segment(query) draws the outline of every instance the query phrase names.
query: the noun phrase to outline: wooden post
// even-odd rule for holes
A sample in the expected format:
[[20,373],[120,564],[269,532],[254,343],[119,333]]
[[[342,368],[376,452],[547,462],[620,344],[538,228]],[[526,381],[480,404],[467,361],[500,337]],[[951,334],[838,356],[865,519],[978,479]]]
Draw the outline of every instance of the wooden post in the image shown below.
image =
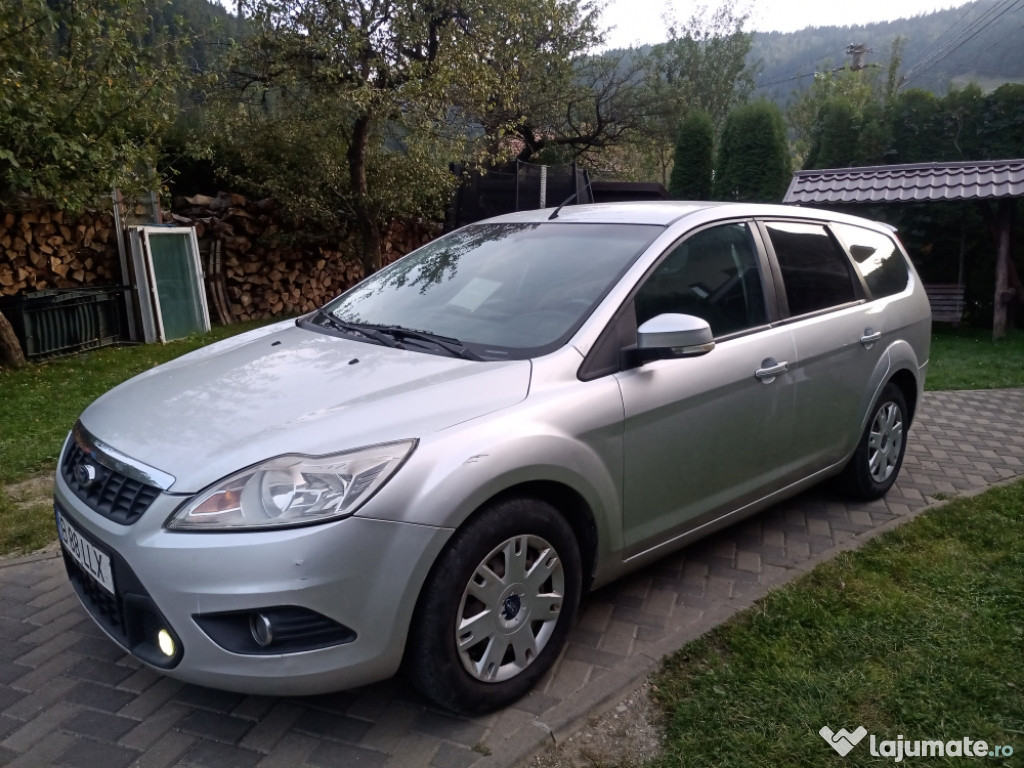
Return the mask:
[[1008,332],[1008,307],[1012,300],[1013,294],[1010,288],[1010,246],[1012,225],[1015,208],[1015,199],[1008,197],[1000,200],[997,219],[998,237],[996,260],[993,329],[993,340],[998,340],[1006,337]]

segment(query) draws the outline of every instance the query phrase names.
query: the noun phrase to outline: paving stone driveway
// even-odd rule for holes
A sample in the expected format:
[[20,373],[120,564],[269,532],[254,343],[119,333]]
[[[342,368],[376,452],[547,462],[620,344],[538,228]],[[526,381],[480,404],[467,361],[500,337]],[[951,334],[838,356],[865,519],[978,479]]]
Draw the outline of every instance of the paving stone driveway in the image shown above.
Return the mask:
[[1024,473],[1024,390],[928,393],[912,431],[900,481],[884,501],[854,506],[820,488],[756,516],[589,597],[564,654],[543,685],[516,706],[487,717],[467,720],[434,710],[400,681],[390,681],[355,691],[306,699],[279,699],[237,695],[177,683],[141,667],[102,635],[80,607],[54,554],[0,564],[0,765],[117,768],[124,766],[294,767],[415,766],[498,768],[518,764],[554,734],[560,740],[589,714],[628,693],[662,656],[746,606],[770,589],[842,550],[914,516],[940,496],[976,491]]

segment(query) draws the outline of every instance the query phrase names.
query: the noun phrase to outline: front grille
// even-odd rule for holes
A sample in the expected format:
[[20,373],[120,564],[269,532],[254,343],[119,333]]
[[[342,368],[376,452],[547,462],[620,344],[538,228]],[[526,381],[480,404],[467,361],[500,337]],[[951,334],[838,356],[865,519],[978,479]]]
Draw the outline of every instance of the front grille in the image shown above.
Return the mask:
[[[103,465],[84,451],[72,440],[68,444],[60,466],[62,476],[74,494],[96,512],[113,521],[123,525],[131,525],[146,511],[160,493],[159,489],[123,475]],[[86,463],[94,468],[95,478],[87,484],[82,484],[76,476],[76,467]]]

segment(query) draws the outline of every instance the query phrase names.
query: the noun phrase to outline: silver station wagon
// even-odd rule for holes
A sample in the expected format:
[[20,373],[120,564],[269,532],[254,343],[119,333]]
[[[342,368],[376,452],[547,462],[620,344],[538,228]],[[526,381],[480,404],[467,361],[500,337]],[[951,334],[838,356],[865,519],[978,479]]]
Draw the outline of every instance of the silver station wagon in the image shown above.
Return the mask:
[[165,675],[205,686],[272,695],[310,694],[362,685],[404,670],[419,689],[442,706],[471,714],[499,708],[525,694],[556,660],[584,594],[681,546],[833,476],[846,492],[865,500],[886,494],[900,470],[909,426],[921,396],[929,351],[930,309],[919,278],[891,229],[859,218],[791,207],[708,203],[586,205],[508,215],[462,228],[395,262],[312,314],[233,337],[146,372],[101,397],[84,411],[63,448],[55,484],[56,521],[69,576],[86,609],[114,642]]

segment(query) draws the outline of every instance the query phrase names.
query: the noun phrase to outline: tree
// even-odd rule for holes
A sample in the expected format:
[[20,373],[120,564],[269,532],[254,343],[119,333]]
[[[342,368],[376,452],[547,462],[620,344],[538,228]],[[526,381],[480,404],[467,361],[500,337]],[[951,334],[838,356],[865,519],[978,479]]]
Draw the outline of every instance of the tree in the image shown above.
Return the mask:
[[707,200],[711,198],[714,163],[714,127],[711,116],[702,110],[693,110],[681,124],[675,149],[669,187],[670,194],[676,199]]
[[734,108],[726,118],[717,156],[714,192],[716,199],[762,202],[781,202],[792,176],[785,127],[781,112],[775,105],[763,100]]
[[622,54],[588,55],[603,40],[598,27],[598,9],[581,0],[505,0],[500,9],[494,9],[483,24],[489,32],[481,37],[480,56],[489,72],[490,89],[482,103],[472,98],[462,100],[459,106],[471,113],[484,129],[490,162],[497,162],[508,156],[525,162],[540,157],[557,162],[570,161],[595,148],[602,148],[616,143],[629,126],[629,99],[637,68]]
[[457,37],[458,13],[454,3],[418,4],[406,0],[246,0],[240,6],[249,17],[250,34],[234,46],[219,65],[211,92],[210,122],[214,148],[220,153],[228,176],[235,182],[275,197],[283,207],[308,223],[334,231],[352,229],[360,236],[360,260],[367,275],[380,267],[383,218],[421,209],[425,204],[419,192],[430,185],[427,179],[442,176],[443,169],[419,164],[434,128],[443,127],[443,113],[436,108],[437,96],[451,62],[445,60],[448,40]]
[[644,74],[641,62],[628,51],[590,56],[576,56],[572,62],[572,74],[559,89],[552,89],[544,103],[538,103],[533,92],[525,91],[528,105],[521,118],[512,122],[512,130],[522,146],[517,159],[524,161],[547,150],[547,157],[556,162],[566,162],[583,158],[592,166],[600,166],[604,150],[619,146],[641,130],[648,108],[644,87]]
[[918,89],[911,89],[900,93],[890,109],[890,118],[893,137],[893,152],[891,163],[916,163],[945,159],[942,148],[945,143],[942,109],[938,97],[929,92]]
[[889,64],[884,71],[875,66],[856,68],[845,66],[816,73],[810,87],[801,92],[787,110],[787,117],[793,133],[795,154],[799,165],[805,168],[823,168],[884,163],[891,148],[890,109],[895,98],[904,40],[896,37],[891,47]]
[[822,103],[817,109],[817,119],[811,145],[805,163],[804,168],[838,168],[853,165],[858,134],[856,123],[855,107],[849,100],[835,95]]
[[742,30],[748,16],[736,10],[734,3],[725,2],[709,15],[704,9],[697,12],[684,24],[669,23],[669,41],[652,47],[646,59],[646,103],[651,105],[643,127],[645,147],[656,159],[662,182],[667,184],[672,154],[680,124],[693,109],[708,112],[716,129],[720,128],[729,110],[746,99],[753,90],[755,69],[746,63],[753,35]]
[[1020,157],[1024,151],[1024,85],[1017,83],[1006,83],[985,97],[982,104],[979,131],[982,157],[990,159],[1011,158]]
[[154,24],[145,0],[78,0],[60,3],[43,0],[6,0],[0,7],[0,199],[9,202],[20,196],[49,199],[70,210],[93,203],[117,186],[129,192],[156,187],[155,162],[161,134],[172,124],[177,107],[176,93],[184,78],[175,47]]
[[525,123],[517,97],[530,85],[546,109],[555,110],[564,94],[559,89],[574,76],[564,57],[594,39],[576,0],[546,0],[542,2],[483,0],[245,0],[254,34],[232,49],[219,75],[213,124],[218,126],[226,159],[235,169],[234,177],[271,194],[293,212],[335,231],[349,226],[359,234],[361,262],[367,274],[380,267],[380,230],[389,217],[437,212],[456,180],[448,171],[449,162],[479,159],[484,151],[511,151],[503,139]]

